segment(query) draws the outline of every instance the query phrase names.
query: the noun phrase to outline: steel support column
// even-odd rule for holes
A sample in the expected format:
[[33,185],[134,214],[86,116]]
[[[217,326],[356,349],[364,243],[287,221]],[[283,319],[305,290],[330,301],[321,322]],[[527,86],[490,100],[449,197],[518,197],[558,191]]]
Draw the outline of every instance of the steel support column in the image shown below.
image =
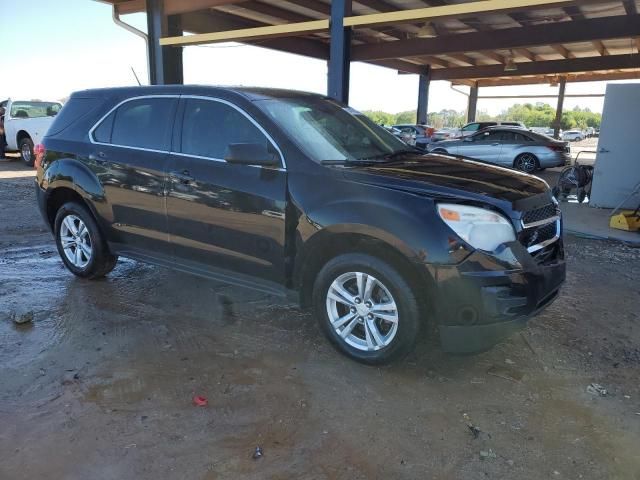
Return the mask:
[[146,0],[147,10],[149,80],[151,85],[174,84],[183,84],[183,72],[182,47],[160,46],[160,38],[167,36],[179,36],[183,34],[179,15],[165,16],[164,11],[164,0]]
[[330,41],[330,56],[328,64],[328,96],[347,104],[349,99],[350,71],[351,43],[351,27],[344,27],[344,18],[351,15],[352,9],[351,0],[332,0],[331,4]]
[[469,97],[468,101],[467,122],[473,122],[476,120],[477,106],[479,88],[477,82],[474,82],[474,84],[471,88]]
[[418,101],[417,110],[417,124],[428,124],[428,114],[429,92],[431,73],[431,67],[427,66],[426,72],[419,75]]
[[149,78],[150,84],[155,85],[164,84],[163,57],[163,47],[160,46],[159,41],[162,35],[162,27],[164,16],[164,4],[163,0],[147,0],[146,4],[148,43],[148,58]]
[[554,138],[558,139],[559,137],[562,119],[566,87],[566,77],[561,77],[559,83],[559,90],[556,114],[553,126],[554,130]]
[[[164,81],[165,84],[184,84],[183,69],[183,47],[179,46],[162,46],[164,65],[163,63]],[[180,15],[171,15],[166,18],[167,30],[167,35],[172,36],[179,36],[183,35],[182,23]]]

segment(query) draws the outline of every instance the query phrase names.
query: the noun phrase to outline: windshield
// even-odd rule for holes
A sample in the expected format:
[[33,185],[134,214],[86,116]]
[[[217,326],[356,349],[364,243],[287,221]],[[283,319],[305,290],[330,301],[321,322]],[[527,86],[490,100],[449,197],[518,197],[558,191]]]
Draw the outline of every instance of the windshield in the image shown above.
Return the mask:
[[379,158],[412,149],[381,126],[377,125],[362,114],[330,100],[316,97],[308,98],[286,98],[259,100],[254,103],[277,123],[312,160],[319,162],[331,160],[349,161]]
[[10,116],[13,118],[30,118],[51,117],[56,115],[61,110],[62,106],[60,103],[51,102],[29,101],[30,102],[22,101],[12,102]]

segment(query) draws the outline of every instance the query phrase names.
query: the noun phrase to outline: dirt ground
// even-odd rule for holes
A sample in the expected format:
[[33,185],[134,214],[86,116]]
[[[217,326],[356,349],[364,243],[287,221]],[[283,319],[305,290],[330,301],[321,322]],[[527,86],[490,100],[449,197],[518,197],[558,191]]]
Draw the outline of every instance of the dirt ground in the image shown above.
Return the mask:
[[[640,479],[640,251],[624,245],[567,237],[568,280],[559,300],[520,333],[482,355],[461,357],[444,354],[435,340],[426,339],[405,362],[385,368],[366,367],[342,357],[329,346],[308,314],[259,294],[124,259],[106,280],[82,281],[65,271],[35,206],[32,173],[17,162],[0,163],[0,479],[7,479],[396,479]],[[208,407],[193,406],[193,395],[207,396]],[[607,389],[605,397],[586,389],[593,382]],[[16,325],[11,317],[34,316],[27,325]],[[467,425],[468,420],[481,430],[476,439]],[[264,453],[260,459],[251,458],[258,445]]]

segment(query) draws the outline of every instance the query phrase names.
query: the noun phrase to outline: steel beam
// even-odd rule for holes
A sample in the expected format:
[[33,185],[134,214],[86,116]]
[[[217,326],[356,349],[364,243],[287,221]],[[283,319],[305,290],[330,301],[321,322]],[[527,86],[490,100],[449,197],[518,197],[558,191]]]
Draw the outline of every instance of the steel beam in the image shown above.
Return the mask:
[[479,90],[480,89],[476,81],[471,88],[469,97],[468,101],[467,122],[473,122],[476,120],[477,106]]
[[418,94],[417,117],[417,124],[428,124],[428,108],[429,98],[430,76],[431,70],[430,66],[427,66],[425,73],[419,75],[418,80]]
[[553,127],[554,127],[554,138],[558,139],[561,125],[566,88],[566,77],[562,77],[559,82],[559,90],[557,106],[555,119]]
[[[162,47],[164,84],[184,84],[183,61],[183,48]],[[167,35],[177,36],[183,34],[181,19],[180,15],[171,15],[166,18]]]
[[490,65],[471,67],[447,68],[432,70],[432,80],[482,79],[487,78],[518,77],[530,75],[563,74],[577,72],[585,72],[605,70],[630,69],[640,68],[640,54],[613,55],[602,57],[588,57],[558,60],[518,63],[516,71],[505,71],[503,65]]
[[512,49],[532,47],[543,45],[582,42],[640,36],[640,16],[636,15],[617,16],[584,20],[496,30],[488,32],[476,32],[442,36],[431,39],[414,39],[353,46],[352,61],[364,61],[393,58],[412,57],[424,55],[441,55],[474,51],[493,51],[503,49]]
[[163,0],[147,0],[146,6],[148,41],[148,56],[149,80],[151,85],[161,85],[165,83],[163,66],[164,64],[163,50],[159,42],[163,32],[163,23],[165,20]]
[[352,7],[351,0],[333,0],[331,3],[331,17],[330,32],[331,36],[330,45],[330,53],[328,65],[328,96],[347,104],[349,99],[351,49],[351,28],[345,27],[344,23],[345,17],[351,14]]

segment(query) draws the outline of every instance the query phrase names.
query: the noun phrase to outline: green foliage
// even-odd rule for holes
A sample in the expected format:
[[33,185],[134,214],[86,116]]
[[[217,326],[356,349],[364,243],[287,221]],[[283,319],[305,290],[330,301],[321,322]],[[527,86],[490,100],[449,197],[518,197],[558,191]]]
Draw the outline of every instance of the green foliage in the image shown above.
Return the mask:
[[[551,128],[555,119],[555,108],[548,104],[540,102],[535,103],[515,104],[498,115],[492,116],[483,111],[478,111],[476,117],[478,121],[507,120],[523,122],[527,127],[544,127]],[[563,112],[561,123],[562,130],[577,128],[584,130],[589,127],[600,128],[602,114],[592,112],[587,108],[576,107],[572,110]],[[436,128],[451,127],[460,127],[466,123],[466,113],[445,109],[438,112],[433,112],[428,114],[428,123]],[[362,112],[377,123],[386,125],[403,124],[411,124],[416,122],[416,111],[408,111],[395,114],[379,111],[367,111]]]

